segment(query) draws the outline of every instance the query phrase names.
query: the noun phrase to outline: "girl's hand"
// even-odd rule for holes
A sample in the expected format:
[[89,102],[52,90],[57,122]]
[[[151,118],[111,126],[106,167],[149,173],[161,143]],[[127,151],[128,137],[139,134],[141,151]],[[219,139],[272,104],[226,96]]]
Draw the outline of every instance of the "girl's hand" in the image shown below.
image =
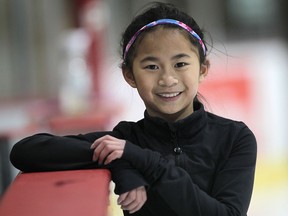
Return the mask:
[[126,141],[121,139],[119,139],[109,135],[106,135],[102,137],[94,141],[95,142],[91,145],[91,149],[95,149],[94,150],[92,161],[98,161],[99,164],[103,164],[103,161],[105,166],[114,160],[122,157]]
[[120,195],[117,201],[118,205],[121,205],[121,207],[124,211],[125,210],[129,211],[130,214],[134,213],[139,210],[140,210],[142,206],[143,206],[147,199],[147,197],[146,190],[144,186],[141,186],[137,188],[125,193]]

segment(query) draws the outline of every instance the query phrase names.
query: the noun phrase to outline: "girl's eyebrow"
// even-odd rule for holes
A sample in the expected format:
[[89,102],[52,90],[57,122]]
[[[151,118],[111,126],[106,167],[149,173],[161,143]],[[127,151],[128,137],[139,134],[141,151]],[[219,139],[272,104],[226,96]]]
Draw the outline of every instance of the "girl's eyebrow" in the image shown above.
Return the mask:
[[156,57],[152,56],[148,56],[144,58],[139,62],[142,63],[143,63],[147,61],[158,61],[160,60]]
[[190,58],[191,56],[185,53],[181,53],[179,54],[178,54],[172,57],[172,59],[176,59],[185,58]]
[[[183,53],[179,53],[181,54],[178,54],[172,57],[171,59],[173,60],[183,58],[190,58],[191,56],[187,54]],[[159,58],[152,56],[148,56],[144,58],[139,62],[142,63],[146,61],[159,61]]]

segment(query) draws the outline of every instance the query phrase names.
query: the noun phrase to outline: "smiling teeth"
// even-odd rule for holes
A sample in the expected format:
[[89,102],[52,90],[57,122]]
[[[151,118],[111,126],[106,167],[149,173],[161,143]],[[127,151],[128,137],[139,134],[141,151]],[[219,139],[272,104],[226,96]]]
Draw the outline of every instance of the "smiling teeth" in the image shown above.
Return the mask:
[[179,92],[177,93],[165,93],[159,94],[160,96],[168,98],[175,97],[180,94]]

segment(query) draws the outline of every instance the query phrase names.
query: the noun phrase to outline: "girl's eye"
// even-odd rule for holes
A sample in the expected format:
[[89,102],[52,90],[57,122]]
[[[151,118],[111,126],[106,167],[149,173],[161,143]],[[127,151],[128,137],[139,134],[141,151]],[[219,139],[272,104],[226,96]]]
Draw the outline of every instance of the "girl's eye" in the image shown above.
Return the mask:
[[175,68],[180,68],[185,66],[189,64],[184,62],[180,62],[175,64]]
[[154,70],[156,70],[160,68],[156,65],[149,65],[145,67],[145,69]]

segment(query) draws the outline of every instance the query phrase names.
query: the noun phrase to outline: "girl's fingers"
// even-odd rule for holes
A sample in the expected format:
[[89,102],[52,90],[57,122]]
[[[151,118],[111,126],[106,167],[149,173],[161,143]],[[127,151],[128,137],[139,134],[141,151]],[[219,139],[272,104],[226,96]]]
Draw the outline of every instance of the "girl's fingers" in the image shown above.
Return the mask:
[[110,154],[109,154],[105,160],[104,165],[106,165],[119,158],[120,158],[123,153],[121,150],[117,150],[119,151],[114,151]]
[[103,145],[96,145],[98,146],[94,148],[93,157],[92,161],[93,159],[93,161],[97,161],[99,157],[99,152],[100,154],[105,146]]
[[113,137],[109,135],[105,135],[105,136],[99,138],[94,141],[94,142],[90,147],[91,149],[95,149],[98,145],[102,143],[103,140],[111,140],[115,137]]
[[126,198],[129,192],[126,192],[126,193],[119,195],[118,199],[117,200],[118,205],[122,205],[122,203]]
[[98,163],[101,164],[109,158],[110,160],[110,162],[115,159],[120,157],[120,152],[117,151],[121,150],[121,147],[114,143],[110,143],[108,144],[104,144],[104,147],[97,153],[99,154],[95,153],[98,155]]
[[125,140],[118,139],[109,135],[107,135],[98,139],[92,144],[90,148],[94,150],[92,160],[94,161],[98,161],[99,164],[103,164],[104,160],[105,161],[105,165],[118,158],[122,158],[123,151],[125,144]]
[[140,210],[143,205],[142,203],[138,203],[135,207],[130,209],[129,212],[131,214],[135,213],[136,211]]
[[133,213],[139,210],[143,206],[147,199],[145,187],[141,186],[143,187],[140,187],[122,195],[118,198],[118,204],[122,206],[120,207],[124,210],[126,210],[130,212],[128,213]]
[[125,210],[129,210],[127,209],[125,208],[130,205],[130,204],[136,200],[136,195],[137,197],[136,190],[135,188],[134,190],[130,191],[124,200],[122,201],[121,205]]

